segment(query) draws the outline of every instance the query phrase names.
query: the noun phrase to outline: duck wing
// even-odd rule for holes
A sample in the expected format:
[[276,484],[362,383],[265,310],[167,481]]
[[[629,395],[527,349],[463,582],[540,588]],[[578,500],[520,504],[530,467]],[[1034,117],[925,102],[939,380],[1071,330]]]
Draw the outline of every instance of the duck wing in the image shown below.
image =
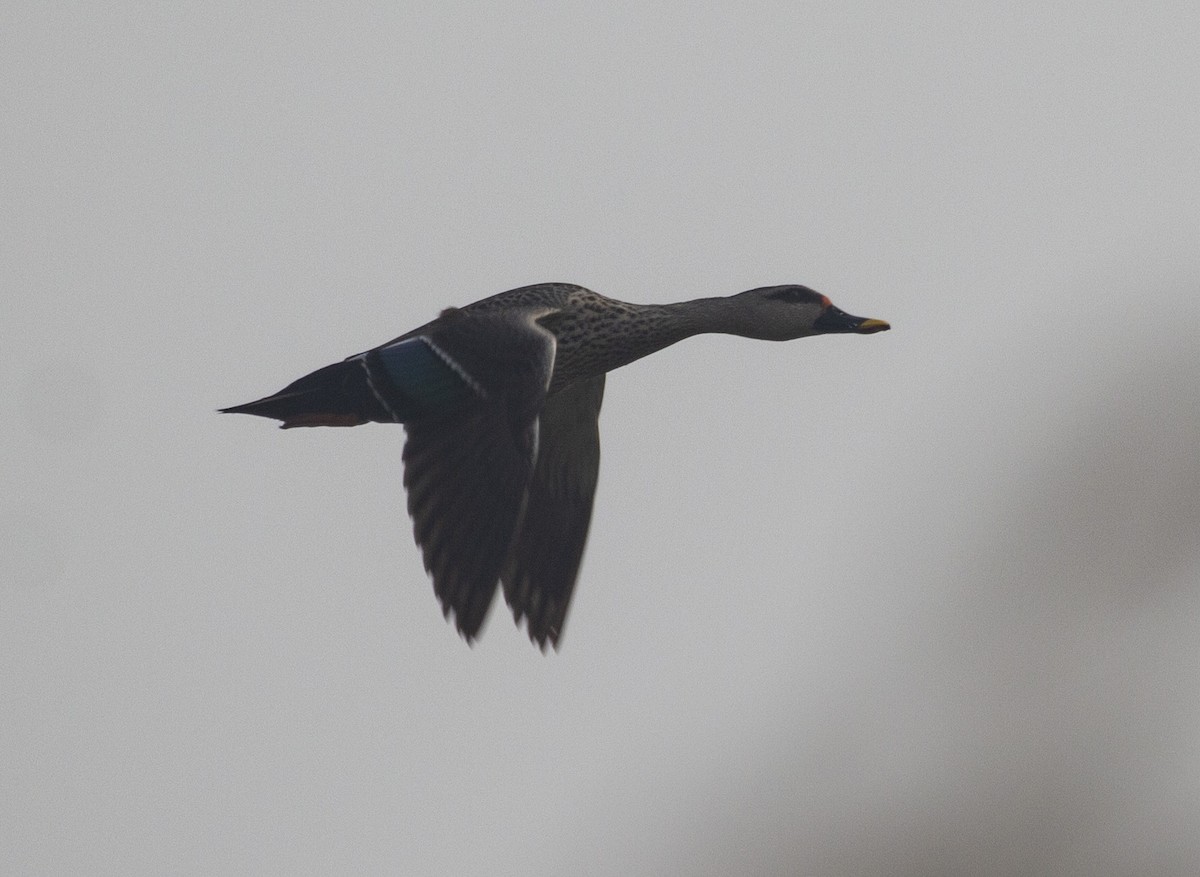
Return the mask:
[[575,585],[589,529],[598,474],[600,454],[598,423],[606,376],[602,375],[575,383],[546,399],[540,416],[539,449],[520,526],[502,577],[505,597],[518,624],[525,617],[530,638],[544,650],[548,642],[557,648]]
[[458,373],[472,390],[473,398],[446,411],[416,418],[405,423],[404,480],[416,540],[446,616],[454,612],[456,627],[469,642],[477,636],[496,591],[516,531],[538,454],[539,434],[538,419],[553,370],[556,338],[535,321],[550,311],[544,308],[513,312],[473,314],[459,310],[432,324],[422,338]]

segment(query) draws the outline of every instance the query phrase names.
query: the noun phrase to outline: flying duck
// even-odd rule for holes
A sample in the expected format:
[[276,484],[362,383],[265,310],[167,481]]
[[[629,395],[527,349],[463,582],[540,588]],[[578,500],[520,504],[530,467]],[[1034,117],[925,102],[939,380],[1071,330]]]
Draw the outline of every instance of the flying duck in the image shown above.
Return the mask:
[[870,334],[891,328],[886,321],[850,316],[824,296],[800,284],[763,287],[730,296],[654,305],[624,303],[572,284],[544,283],[507,291],[459,308],[447,308],[438,318],[387,343],[318,370],[257,401],[221,410],[279,419],[282,427],[354,426],[371,421],[405,425],[404,479],[415,538],[443,609],[469,644],[478,635],[499,584],[518,624],[525,617],[528,635],[541,649],[558,648],[588,533],[600,458],[598,424],[606,373],[696,334],[719,333],[776,341],[830,333]]

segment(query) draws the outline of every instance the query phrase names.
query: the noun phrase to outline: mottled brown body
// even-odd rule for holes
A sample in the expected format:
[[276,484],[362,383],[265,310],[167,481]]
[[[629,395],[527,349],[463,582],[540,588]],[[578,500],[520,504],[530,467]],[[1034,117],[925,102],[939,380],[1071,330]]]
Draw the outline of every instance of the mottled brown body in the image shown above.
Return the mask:
[[463,310],[470,312],[519,309],[546,306],[555,308],[556,312],[537,321],[556,336],[554,373],[548,392],[551,396],[575,382],[599,376],[659,350],[695,333],[701,322],[669,305],[644,305],[622,302],[573,284],[541,284],[499,294],[468,305]]

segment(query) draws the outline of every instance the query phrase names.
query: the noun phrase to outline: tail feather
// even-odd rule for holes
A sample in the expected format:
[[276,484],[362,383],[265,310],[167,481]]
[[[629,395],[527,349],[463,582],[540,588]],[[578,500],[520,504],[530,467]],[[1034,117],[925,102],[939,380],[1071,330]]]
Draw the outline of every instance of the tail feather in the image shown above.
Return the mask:
[[252,402],[221,409],[221,413],[243,413],[282,420],[281,428],[308,426],[353,426],[372,421],[391,422],[393,418],[380,402],[371,388],[362,362],[351,360],[329,365],[295,381],[277,393]]
[[277,393],[249,403],[221,409],[221,413],[242,413],[278,419],[282,428],[309,426],[353,426],[368,422],[404,422],[451,411],[478,397],[480,389],[459,365],[427,338],[418,335],[323,368],[295,381]]

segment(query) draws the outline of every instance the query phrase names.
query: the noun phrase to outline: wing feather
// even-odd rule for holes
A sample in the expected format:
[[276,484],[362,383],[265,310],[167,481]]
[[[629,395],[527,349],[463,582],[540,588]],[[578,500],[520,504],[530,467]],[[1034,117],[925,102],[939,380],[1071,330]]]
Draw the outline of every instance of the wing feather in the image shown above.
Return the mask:
[[543,649],[549,644],[557,648],[564,626],[587,539],[598,476],[600,453],[598,417],[602,402],[605,378],[601,375],[566,388],[545,400],[540,420],[541,442],[521,523],[503,578],[505,597],[518,624],[524,616],[530,638]]
[[469,404],[440,415],[415,419],[405,424],[404,479],[415,537],[446,617],[453,612],[457,628],[469,642],[478,635],[493,599],[518,525],[537,455],[538,419],[553,369],[555,337],[534,322],[535,314],[487,313],[476,315],[461,311],[440,322],[433,338],[441,352],[473,379],[476,396]]

